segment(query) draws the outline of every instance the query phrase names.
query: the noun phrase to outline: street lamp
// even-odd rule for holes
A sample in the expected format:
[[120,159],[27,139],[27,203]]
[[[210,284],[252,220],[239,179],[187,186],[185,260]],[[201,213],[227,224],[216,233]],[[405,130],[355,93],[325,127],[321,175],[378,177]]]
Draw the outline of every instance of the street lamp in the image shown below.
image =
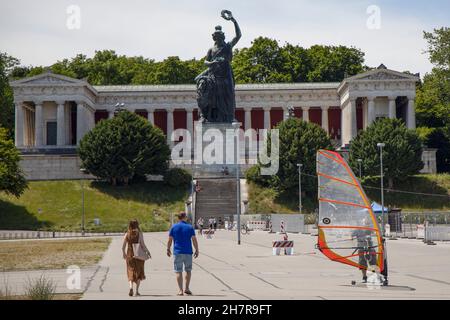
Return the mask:
[[236,140],[235,144],[236,148],[235,147],[236,153],[236,158],[235,156],[236,162],[235,166],[236,168],[236,199],[237,219],[238,244],[239,246],[241,243],[241,230],[240,217],[241,211],[240,190],[240,182],[239,161],[239,133],[240,123],[234,121],[232,125],[235,130],[235,136]]
[[[85,197],[84,186],[84,182],[82,178],[80,181],[81,182],[82,194],[82,222],[81,226],[82,236],[86,235],[85,234]],[[84,168],[80,168],[80,172],[84,174],[88,174],[88,171]]]
[[383,163],[383,148],[385,147],[385,143],[378,143],[377,146],[380,150],[380,159],[381,189],[381,195],[382,217],[382,233],[383,239],[384,255],[383,260],[384,258],[384,269],[382,273],[384,276],[384,281],[383,285],[387,286],[388,284],[388,274],[387,257],[386,246],[385,235],[386,237],[385,230],[385,222],[384,201],[384,185],[383,180],[384,176]]
[[301,164],[297,164],[298,168],[299,176],[299,207],[299,213],[302,214],[302,198],[301,181],[301,169],[303,165]]
[[381,196],[382,216],[382,233],[384,237],[385,235],[385,222],[384,203],[384,185],[383,178],[384,180],[383,161],[383,149],[385,146],[385,144],[383,143],[378,143],[377,146],[380,150],[380,164],[381,190]]
[[362,166],[361,168],[362,164],[362,159],[357,159],[357,160],[359,167],[359,176],[361,182],[362,174]]

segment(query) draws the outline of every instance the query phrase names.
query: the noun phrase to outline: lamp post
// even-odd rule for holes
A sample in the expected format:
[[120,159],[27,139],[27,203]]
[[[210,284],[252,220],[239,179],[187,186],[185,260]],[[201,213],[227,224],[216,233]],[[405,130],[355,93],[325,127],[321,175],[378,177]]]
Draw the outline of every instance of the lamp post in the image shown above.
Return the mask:
[[240,217],[241,211],[240,190],[240,182],[239,161],[239,133],[240,123],[236,122],[235,121],[232,125],[235,130],[235,153],[236,165],[235,163],[236,171],[236,199],[237,221],[237,225],[238,241],[238,245],[242,244],[241,243],[241,230]]
[[357,161],[359,165],[359,178],[361,182],[362,174],[362,159],[357,159]]
[[388,271],[387,256],[387,252],[385,236],[385,222],[384,201],[384,185],[383,180],[384,176],[383,163],[383,148],[385,147],[385,143],[378,143],[377,146],[380,150],[380,159],[381,189],[381,195],[382,217],[382,238],[384,250],[384,258],[383,256],[384,264],[384,268],[382,273],[384,277],[384,280],[383,285],[386,286],[388,285]]
[[298,168],[299,175],[298,179],[299,185],[299,213],[302,214],[302,197],[301,180],[301,169],[303,165],[301,164],[297,164]]
[[[82,219],[81,226],[82,236],[86,235],[85,234],[85,196],[84,187],[84,183],[83,179],[81,179],[82,197]],[[86,169],[82,168],[80,168],[80,172],[84,174],[86,174],[88,173]]]
[[385,235],[385,222],[384,203],[384,182],[383,159],[383,149],[385,146],[385,144],[383,143],[378,143],[377,146],[380,150],[380,164],[381,190],[381,196],[382,216],[382,233],[384,237]]

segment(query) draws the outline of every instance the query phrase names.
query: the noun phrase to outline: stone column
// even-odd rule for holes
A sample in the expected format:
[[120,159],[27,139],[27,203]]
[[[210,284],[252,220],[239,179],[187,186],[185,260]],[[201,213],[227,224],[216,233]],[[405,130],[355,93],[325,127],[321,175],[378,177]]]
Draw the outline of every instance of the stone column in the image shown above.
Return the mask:
[[24,116],[23,103],[21,102],[15,102],[15,145],[16,147],[20,147],[24,146]]
[[252,128],[251,113],[251,107],[243,109],[245,110],[245,130],[248,130]]
[[57,146],[61,146],[65,145],[65,102],[63,101],[57,101]]
[[349,129],[350,137],[350,141],[357,136],[357,126],[356,107],[356,99],[351,99],[350,98],[348,107],[350,108],[349,112],[350,114],[349,121],[350,131]]
[[84,134],[84,126],[85,128],[84,119],[84,106],[83,102],[77,102],[77,116],[76,123],[77,127],[76,132],[76,137],[77,145],[79,145],[80,141],[82,138]]
[[322,115],[322,127],[328,134],[329,132],[328,113],[329,108],[328,106],[323,106],[321,107]]
[[416,129],[416,124],[415,105],[415,97],[408,97],[408,101],[407,118],[407,125],[408,129]]
[[270,113],[271,107],[264,107],[264,129],[271,129],[271,124]]
[[148,112],[147,117],[148,121],[153,125],[154,125],[154,110],[152,109],[148,110],[147,109],[147,114]]
[[186,108],[186,127],[191,136],[191,149],[193,145],[192,145],[194,133],[193,122],[193,108]]
[[370,126],[375,120],[376,115],[375,114],[375,106],[374,97],[368,97],[368,126]]
[[389,99],[389,118],[392,119],[396,119],[396,97],[394,96],[390,96]]
[[42,108],[43,108],[42,102],[38,101],[40,102],[35,102],[35,147],[40,147],[44,144],[43,137],[43,127],[44,125],[43,120],[43,116],[42,112],[43,112]]
[[167,108],[167,139],[168,143],[170,146],[172,145],[171,136],[174,129],[174,120],[173,115],[174,109],[172,108]]
[[283,107],[283,120],[285,120],[289,119],[289,106],[285,107]]
[[302,120],[308,122],[309,122],[309,111],[310,107],[302,107]]

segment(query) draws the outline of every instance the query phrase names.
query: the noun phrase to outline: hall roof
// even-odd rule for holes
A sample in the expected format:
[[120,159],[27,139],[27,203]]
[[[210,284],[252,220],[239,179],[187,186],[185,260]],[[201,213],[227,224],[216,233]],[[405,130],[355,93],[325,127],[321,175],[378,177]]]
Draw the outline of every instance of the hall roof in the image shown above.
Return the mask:
[[[303,90],[326,89],[337,89],[340,83],[338,82],[329,82],[325,83],[320,82],[316,83],[288,83],[254,84],[236,84],[236,91],[271,90]],[[183,91],[196,91],[196,85],[109,85],[107,86],[93,86],[99,93],[132,91],[133,92],[147,92],[170,91],[176,92]]]

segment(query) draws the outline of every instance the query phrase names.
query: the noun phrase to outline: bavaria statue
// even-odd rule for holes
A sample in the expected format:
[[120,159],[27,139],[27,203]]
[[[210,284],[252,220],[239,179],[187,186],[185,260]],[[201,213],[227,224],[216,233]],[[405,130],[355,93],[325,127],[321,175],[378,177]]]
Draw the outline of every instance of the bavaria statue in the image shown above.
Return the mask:
[[225,42],[225,35],[222,30],[222,26],[215,26],[215,32],[211,35],[214,41],[214,45],[208,52],[205,60],[205,64],[208,68],[195,78],[197,86],[197,100],[200,113],[199,121],[204,122],[227,123],[231,123],[235,121],[235,88],[234,77],[231,64],[233,53],[233,48],[238,42],[241,37],[241,31],[237,22],[230,11],[224,9],[220,15],[225,19],[234,23],[236,36],[229,43]]

